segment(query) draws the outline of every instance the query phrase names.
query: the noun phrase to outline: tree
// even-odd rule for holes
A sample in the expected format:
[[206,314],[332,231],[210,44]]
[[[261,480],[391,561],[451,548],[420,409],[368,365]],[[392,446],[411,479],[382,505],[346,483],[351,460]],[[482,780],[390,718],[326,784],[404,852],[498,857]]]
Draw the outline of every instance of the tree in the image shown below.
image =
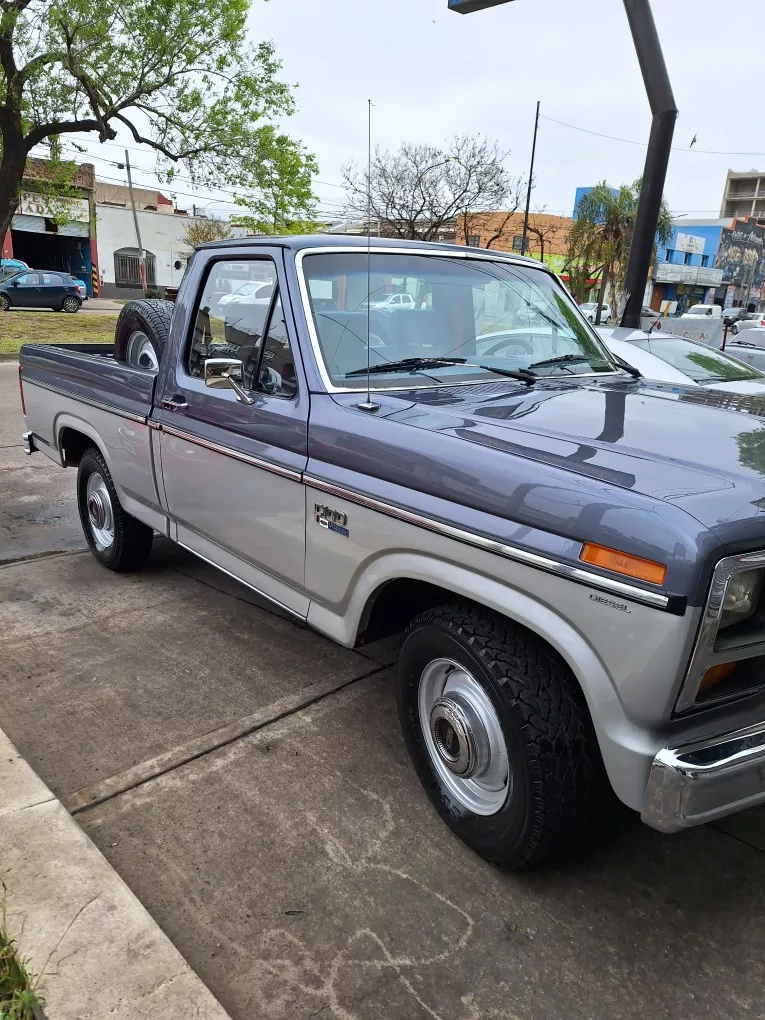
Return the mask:
[[231,234],[231,227],[230,223],[221,219],[212,217],[208,218],[192,218],[187,224],[183,239],[184,246],[191,252],[199,245],[229,238]]
[[341,169],[347,194],[347,216],[366,220],[369,216],[393,236],[405,239],[433,240],[459,217],[465,220],[474,214],[504,208],[517,184],[504,165],[509,153],[501,149],[498,144],[480,136],[460,135],[446,142],[443,147],[405,143],[395,152],[376,150],[372,163],[371,174],[352,163]]
[[527,233],[527,252],[532,255],[535,248],[539,253],[540,262],[544,262],[545,254],[549,254],[550,248],[560,240],[563,228],[561,221],[547,215],[543,206],[529,217]]
[[308,159],[298,150],[285,148],[271,164],[262,168],[261,194],[257,197],[252,195],[234,199],[235,203],[248,209],[250,214],[239,217],[239,221],[253,233],[274,235],[285,234],[312,233],[316,228],[314,198],[312,191],[312,174],[317,168],[312,160]]
[[[614,320],[619,321],[625,303],[624,284],[642,183],[640,179],[631,185],[623,185],[618,189],[612,189],[603,181],[582,197],[577,208],[577,217],[569,235],[569,261],[590,264],[595,263],[601,282],[595,322],[599,324],[601,311],[609,284],[613,292]],[[668,244],[674,231],[674,224],[670,210],[663,200],[655,237],[663,245]]]
[[155,149],[158,173],[171,181],[180,163],[194,184],[214,186],[223,180],[245,191],[283,186],[296,217],[304,212],[304,189],[293,190],[294,176],[316,171],[315,161],[297,142],[275,128],[273,121],[294,112],[292,88],[278,79],[280,65],[270,44],[249,45],[244,37],[251,0],[98,0],[0,0],[0,239],[4,236],[19,201],[19,191],[29,151],[44,142],[56,149],[62,136],[92,132],[103,142],[117,138],[117,129],[127,132],[132,141]]

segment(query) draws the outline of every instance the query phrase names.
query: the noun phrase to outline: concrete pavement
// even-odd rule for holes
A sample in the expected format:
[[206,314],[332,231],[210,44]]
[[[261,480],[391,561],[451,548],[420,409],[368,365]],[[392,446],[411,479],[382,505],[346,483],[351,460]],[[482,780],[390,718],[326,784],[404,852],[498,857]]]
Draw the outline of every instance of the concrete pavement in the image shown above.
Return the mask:
[[506,875],[480,860],[451,835],[434,813],[409,764],[395,714],[390,647],[346,651],[266,609],[251,592],[161,541],[147,571],[121,578],[100,568],[86,552],[0,566],[0,724],[132,889],[234,1020],[323,1016],[349,1020],[409,1018],[540,1020],[748,1018],[765,1016],[765,811],[758,809],[718,825],[667,838],[644,827],[635,815],[617,810],[603,841],[563,868],[524,876]]

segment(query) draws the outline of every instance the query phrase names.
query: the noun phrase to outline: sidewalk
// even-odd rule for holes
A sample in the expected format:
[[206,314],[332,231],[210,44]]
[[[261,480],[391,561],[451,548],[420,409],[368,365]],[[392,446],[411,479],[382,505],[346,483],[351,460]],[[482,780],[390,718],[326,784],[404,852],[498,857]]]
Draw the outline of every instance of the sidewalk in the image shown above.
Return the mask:
[[34,976],[42,975],[41,985],[47,1020],[172,1020],[228,1020],[228,1016],[137,899],[74,820],[0,730],[0,878],[7,888],[9,929]]

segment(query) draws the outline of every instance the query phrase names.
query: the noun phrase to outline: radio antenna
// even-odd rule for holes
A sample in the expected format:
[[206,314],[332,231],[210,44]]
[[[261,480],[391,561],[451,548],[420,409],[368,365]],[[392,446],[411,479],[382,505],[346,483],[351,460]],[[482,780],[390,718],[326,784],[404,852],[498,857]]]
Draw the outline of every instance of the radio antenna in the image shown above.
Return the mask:
[[370,386],[371,342],[371,254],[372,188],[371,178],[372,164],[372,100],[368,99],[368,155],[367,178],[367,298],[366,302],[367,318],[366,328],[367,384],[366,401],[358,404],[357,408],[373,414],[380,409],[380,404],[371,401]]

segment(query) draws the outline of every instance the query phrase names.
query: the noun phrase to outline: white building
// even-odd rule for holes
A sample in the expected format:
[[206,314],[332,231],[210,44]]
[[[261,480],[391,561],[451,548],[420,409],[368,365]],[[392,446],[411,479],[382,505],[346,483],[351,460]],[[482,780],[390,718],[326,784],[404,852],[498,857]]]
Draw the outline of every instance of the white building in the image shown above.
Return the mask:
[[[96,203],[96,233],[102,297],[140,297],[139,255],[132,208]],[[177,287],[183,276],[188,250],[184,241],[187,228],[195,219],[187,215],[139,209],[137,213],[144,252],[148,287],[152,288]]]

